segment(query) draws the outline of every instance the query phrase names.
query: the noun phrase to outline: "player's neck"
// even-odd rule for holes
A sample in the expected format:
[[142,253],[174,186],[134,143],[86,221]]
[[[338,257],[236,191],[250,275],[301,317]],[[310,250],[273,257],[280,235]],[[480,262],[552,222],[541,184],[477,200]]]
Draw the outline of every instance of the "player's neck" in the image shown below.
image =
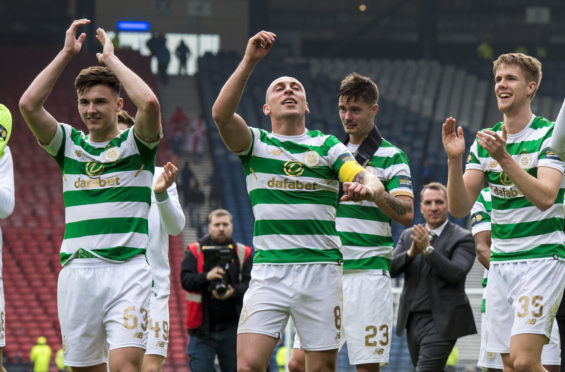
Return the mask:
[[353,144],[354,145],[359,145],[365,140],[373,128],[371,126],[370,130],[364,133],[350,134],[349,143]]
[[295,136],[304,134],[305,130],[305,119],[303,115],[300,119],[295,117],[276,119],[272,118],[272,132],[276,134],[288,136]]
[[117,136],[120,132],[119,128],[118,127],[114,127],[110,129],[105,131],[98,130],[92,131],[89,132],[89,135],[90,141],[98,143],[102,142],[106,142],[111,140]]
[[503,113],[503,119],[506,130],[508,134],[513,134],[518,133],[526,127],[529,123],[532,116],[532,112],[529,104],[523,106],[518,110]]

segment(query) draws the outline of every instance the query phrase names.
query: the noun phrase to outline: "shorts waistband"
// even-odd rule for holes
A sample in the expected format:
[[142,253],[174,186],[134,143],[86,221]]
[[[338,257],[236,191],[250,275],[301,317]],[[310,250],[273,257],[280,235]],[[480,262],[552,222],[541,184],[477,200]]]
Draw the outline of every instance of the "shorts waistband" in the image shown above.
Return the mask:
[[144,255],[137,255],[127,261],[119,262],[112,262],[104,260],[100,258],[89,258],[73,259],[68,262],[64,267],[73,268],[86,268],[84,267],[93,268],[118,267],[116,265],[129,264],[137,264],[141,265],[147,263],[146,259]]

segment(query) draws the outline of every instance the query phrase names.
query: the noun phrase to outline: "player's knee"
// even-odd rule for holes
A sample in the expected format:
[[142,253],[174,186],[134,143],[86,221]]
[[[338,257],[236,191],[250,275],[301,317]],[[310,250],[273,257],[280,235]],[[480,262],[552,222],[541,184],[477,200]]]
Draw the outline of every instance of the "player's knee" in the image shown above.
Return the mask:
[[134,361],[129,361],[127,362],[120,363],[117,365],[111,365],[110,372],[141,372],[142,368],[142,367],[141,363],[133,362]]
[[265,371],[267,367],[265,366],[263,367],[258,365],[258,363],[254,363],[248,360],[246,360],[238,359],[237,364],[237,372],[261,372]]
[[527,356],[520,356],[520,355],[515,358],[514,358],[513,362],[514,372],[524,372],[538,370],[541,366],[540,362]]
[[305,371],[305,367],[303,363],[294,358],[291,358],[288,364],[288,370],[291,372],[303,372]]
[[161,372],[162,370],[161,366],[154,363],[145,363],[144,361],[141,372]]

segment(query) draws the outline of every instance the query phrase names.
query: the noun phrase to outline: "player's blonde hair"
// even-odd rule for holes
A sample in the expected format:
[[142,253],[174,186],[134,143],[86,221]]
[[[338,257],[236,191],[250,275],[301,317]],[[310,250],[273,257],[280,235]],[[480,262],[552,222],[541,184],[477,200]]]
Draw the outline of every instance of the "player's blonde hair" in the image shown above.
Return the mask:
[[540,61],[534,57],[521,53],[507,53],[499,56],[493,63],[493,75],[496,75],[498,69],[503,65],[518,65],[524,73],[527,82],[534,81],[536,84],[536,89],[531,97],[533,97],[539,88],[542,76],[542,65]]

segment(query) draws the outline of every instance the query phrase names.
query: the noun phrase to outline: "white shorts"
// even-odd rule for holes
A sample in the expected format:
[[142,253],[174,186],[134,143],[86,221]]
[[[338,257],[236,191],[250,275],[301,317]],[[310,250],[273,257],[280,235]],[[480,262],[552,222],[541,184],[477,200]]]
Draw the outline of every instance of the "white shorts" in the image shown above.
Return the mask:
[[388,272],[381,270],[346,270],[343,275],[343,307],[344,321],[343,326],[350,364],[355,365],[373,363],[388,363],[392,336],[393,303],[392,299],[391,282]]
[[[558,327],[556,319],[554,322],[550,338],[549,343],[543,346],[542,350],[541,359],[542,365],[546,366],[555,365],[560,365],[561,361],[560,352],[560,340]],[[485,323],[485,316],[484,312],[481,316],[483,326],[481,328],[481,336],[479,357],[477,365],[478,367],[495,369],[503,369],[503,363],[501,355],[498,353],[486,352],[486,339],[487,335]]]
[[166,358],[167,354],[169,335],[169,302],[169,294],[160,294],[153,290],[150,299],[150,306],[147,342],[146,355],[159,355]]
[[301,341],[301,345],[304,350],[317,351],[338,349],[341,339],[342,309],[341,286],[341,266],[336,264],[321,264],[290,264],[286,265],[268,264],[255,264],[252,269],[250,286],[244,296],[243,305],[238,328],[238,334],[245,333],[263,334],[275,338],[279,338],[286,327],[289,317],[291,317]]
[[565,261],[550,258],[539,260],[497,263],[491,264],[486,291],[486,312],[487,342],[486,351],[494,353],[509,353],[511,336],[521,334],[541,334],[550,339],[553,322],[562,297],[565,284]]
[[144,256],[139,255],[124,263],[116,264],[97,259],[74,259],[62,268],[58,280],[58,313],[61,329],[65,364],[72,367],[82,367],[107,363],[108,350],[126,347],[136,347],[144,349],[147,337],[149,296],[151,288],[151,274]]
[[2,348],[6,346],[5,332],[5,321],[6,317],[5,310],[5,304],[4,293],[3,284],[3,280],[0,276],[0,348]]

